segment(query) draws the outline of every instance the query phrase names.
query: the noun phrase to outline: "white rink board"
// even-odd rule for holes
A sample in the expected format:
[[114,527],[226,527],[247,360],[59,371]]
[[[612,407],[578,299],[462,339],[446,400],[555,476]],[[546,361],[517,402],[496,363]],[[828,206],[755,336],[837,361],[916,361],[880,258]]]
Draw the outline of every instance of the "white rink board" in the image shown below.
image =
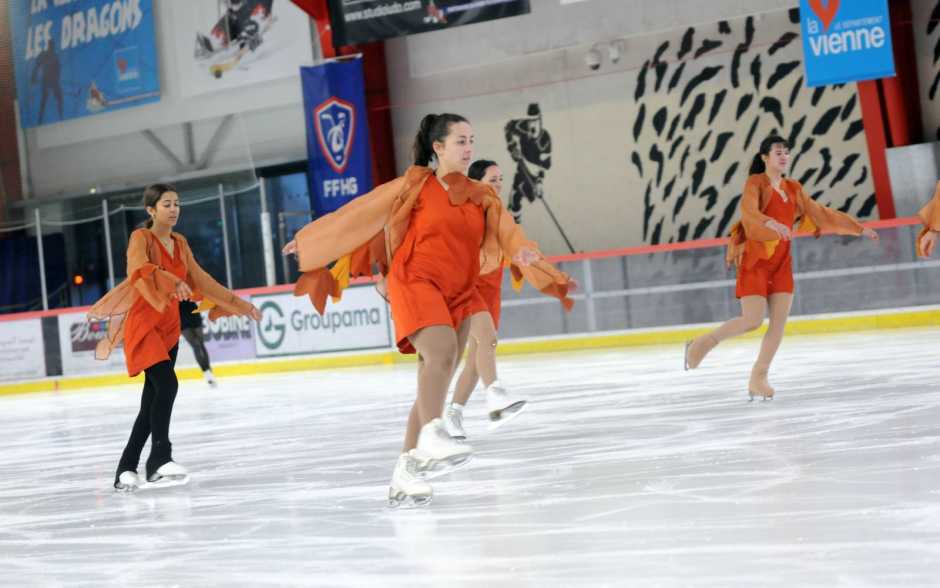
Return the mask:
[[41,319],[28,319],[13,321],[0,321],[0,382],[43,378],[46,374],[45,357]]
[[262,311],[262,321],[258,324],[255,339],[256,357],[266,357],[340,351],[348,351],[391,347],[391,327],[387,305],[372,285],[345,289],[340,303],[328,302],[323,317],[316,312],[308,297],[296,297],[291,293],[257,296],[252,296],[252,302]]

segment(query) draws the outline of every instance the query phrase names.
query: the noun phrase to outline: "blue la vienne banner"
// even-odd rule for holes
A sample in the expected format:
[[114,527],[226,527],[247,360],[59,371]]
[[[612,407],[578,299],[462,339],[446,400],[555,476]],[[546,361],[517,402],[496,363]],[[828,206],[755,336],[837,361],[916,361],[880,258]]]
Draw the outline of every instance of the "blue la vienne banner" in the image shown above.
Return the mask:
[[895,76],[891,31],[887,0],[801,0],[800,11],[807,85],[812,87]]
[[370,143],[366,112],[363,71],[361,57],[333,61],[310,67],[301,67],[301,73],[305,110],[308,157],[308,180],[315,213],[319,216],[333,211],[372,188],[372,168]]
[[17,91],[22,127],[27,128],[134,106],[160,100],[152,0],[15,0],[9,3],[12,30]]

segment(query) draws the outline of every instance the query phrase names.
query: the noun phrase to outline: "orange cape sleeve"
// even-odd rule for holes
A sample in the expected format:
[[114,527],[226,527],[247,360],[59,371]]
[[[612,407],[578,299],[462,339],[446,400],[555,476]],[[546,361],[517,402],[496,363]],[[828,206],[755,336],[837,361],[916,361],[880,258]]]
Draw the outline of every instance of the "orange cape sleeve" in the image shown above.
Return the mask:
[[[158,245],[148,229],[139,229],[132,232],[127,251],[127,278],[104,296],[89,309],[87,320],[109,320],[107,336],[99,342],[96,348],[96,358],[104,360],[123,342],[125,321],[129,311],[139,297],[143,297],[156,311],[163,312],[168,304],[176,302],[176,287],[181,280],[171,273],[162,269],[153,261],[161,259]],[[187,269],[187,281],[194,293],[193,300],[206,300],[211,305],[210,320],[223,316],[235,314],[248,314],[252,306],[218,283],[196,263],[187,241],[181,234],[173,233]]]
[[924,226],[916,238],[915,245],[916,253],[918,257],[928,257],[932,254],[932,250],[923,251],[921,245],[921,240],[928,232],[932,231],[936,232],[940,231],[940,183],[938,181],[933,198],[916,214]]
[[[372,277],[376,266],[380,274],[386,275],[390,268],[392,259],[408,230],[411,214],[420,192],[432,171],[427,167],[411,166],[404,176],[383,185],[332,213],[325,215],[301,229],[296,236],[299,266],[303,274],[295,285],[294,296],[308,296],[316,310],[323,314],[328,296],[337,302],[353,277]],[[485,229],[481,252],[481,274],[495,270],[504,259],[511,259],[524,247],[538,252],[537,244],[529,240],[505,209],[492,187],[469,179],[463,174],[454,173],[444,178],[452,204],[459,205],[469,199],[482,205],[485,217]],[[526,280],[540,291],[557,298],[569,309],[572,302],[567,296],[571,279],[543,259],[528,268],[520,269]],[[335,261],[331,269],[326,267]]]

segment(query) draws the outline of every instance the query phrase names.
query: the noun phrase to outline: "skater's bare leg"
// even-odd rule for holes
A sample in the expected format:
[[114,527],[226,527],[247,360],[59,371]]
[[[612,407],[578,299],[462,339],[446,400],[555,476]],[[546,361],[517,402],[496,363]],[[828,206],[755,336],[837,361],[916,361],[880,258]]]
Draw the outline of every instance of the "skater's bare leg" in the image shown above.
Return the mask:
[[477,371],[484,386],[489,386],[498,379],[496,361],[497,333],[491,316],[488,311],[475,314],[471,319],[471,337],[477,345],[476,362]]
[[453,399],[453,403],[463,406],[467,403],[479,379],[476,363],[477,347],[476,340],[471,336],[468,343],[468,349],[463,370],[457,380]]
[[792,307],[793,293],[779,293],[769,296],[769,322],[768,329],[763,338],[757,364],[769,366],[772,362],[784,336],[784,330]]
[[497,378],[495,354],[497,338],[491,315],[487,312],[480,312],[471,316],[462,326],[469,326],[469,349],[465,363],[464,369],[458,380],[453,401],[461,406],[466,405],[477,383],[478,379],[482,379],[484,386],[490,386]]
[[416,447],[420,429],[430,421],[441,416],[449,384],[458,356],[458,334],[452,327],[440,325],[434,325],[420,330],[409,338],[421,357],[418,372],[418,394],[409,419],[405,437],[404,453]]
[[758,329],[761,325],[767,312],[767,299],[761,296],[746,296],[741,299],[742,315],[727,321],[711,332],[696,338],[690,343],[687,354],[688,367],[692,369],[696,368],[710,351],[722,341]]
[[741,304],[742,312],[741,316],[730,320],[726,322],[709,334],[720,343],[723,340],[744,334],[758,329],[762,324],[767,311],[767,299],[761,296],[746,296],[741,299]]
[[769,368],[782,341],[786,324],[792,305],[793,294],[787,293],[779,293],[769,296],[769,327],[762,340],[760,351],[752,371],[749,389],[752,394],[767,397],[773,397],[774,391],[767,379]]

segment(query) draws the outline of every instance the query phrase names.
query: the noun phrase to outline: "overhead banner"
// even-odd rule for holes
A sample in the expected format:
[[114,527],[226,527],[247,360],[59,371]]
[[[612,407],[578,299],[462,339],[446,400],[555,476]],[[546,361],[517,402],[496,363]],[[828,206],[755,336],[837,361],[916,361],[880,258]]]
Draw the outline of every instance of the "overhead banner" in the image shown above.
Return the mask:
[[177,0],[167,5],[171,9],[172,27],[177,69],[175,79],[183,96],[191,96],[296,76],[299,67],[313,62],[309,16],[289,0],[243,0],[239,2],[221,2],[217,0]]
[[366,113],[363,72],[361,58],[348,58],[301,69],[306,126],[308,158],[308,179],[313,208],[318,216],[335,210],[372,188],[372,167],[370,141]]
[[329,303],[323,316],[314,309],[308,297],[295,297],[292,293],[258,296],[253,296],[252,301],[262,312],[262,320],[257,325],[255,344],[257,357],[263,357],[384,348],[390,347],[392,343],[391,324],[387,305],[372,285],[347,288],[338,304]]
[[22,128],[28,128],[159,101],[160,93],[152,4],[152,0],[16,0],[9,3],[17,92]]
[[382,0],[328,0],[334,44],[338,46],[361,43],[455,27],[475,23],[530,13],[529,0],[402,0],[395,1]]
[[875,79],[894,76],[895,72],[890,21],[887,0],[801,0],[800,9],[807,86],[812,87]]

